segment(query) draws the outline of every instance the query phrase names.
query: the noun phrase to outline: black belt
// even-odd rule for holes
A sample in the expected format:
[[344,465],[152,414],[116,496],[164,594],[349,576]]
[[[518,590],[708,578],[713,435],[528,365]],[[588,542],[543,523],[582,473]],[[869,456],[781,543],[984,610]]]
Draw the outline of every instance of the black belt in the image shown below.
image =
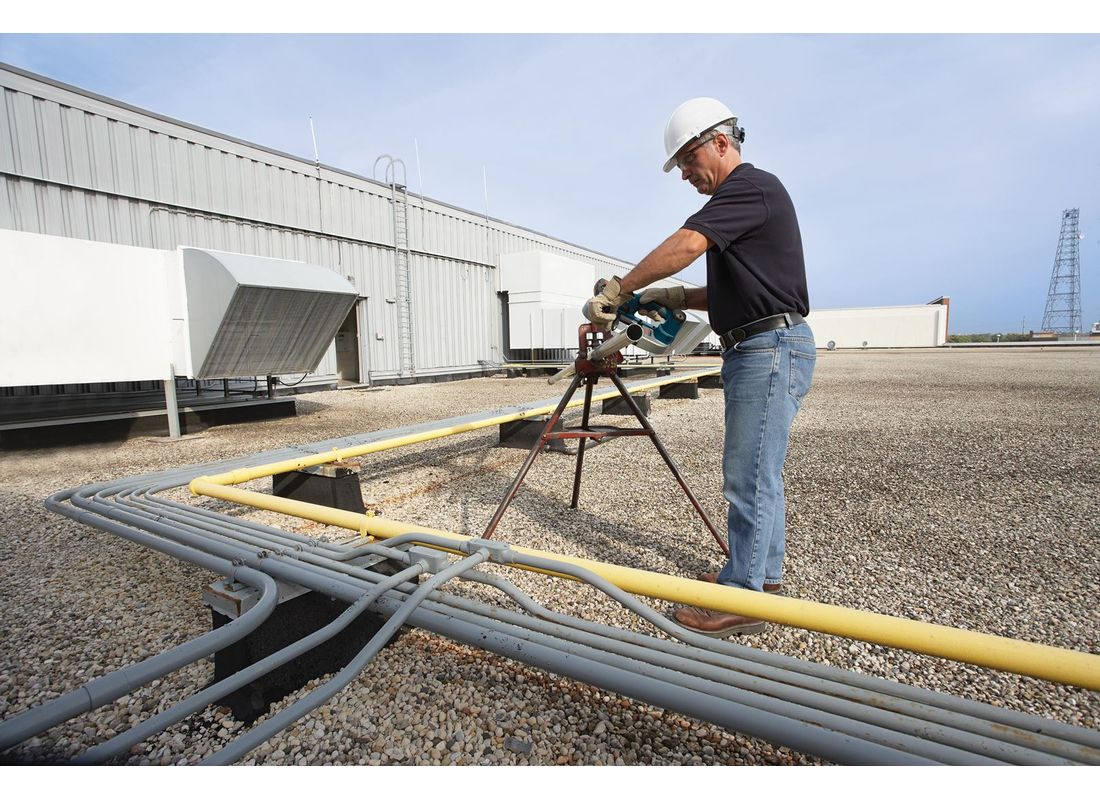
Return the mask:
[[754,335],[776,329],[793,327],[806,322],[800,314],[793,312],[788,312],[759,319],[738,328],[733,329],[719,336],[723,351],[727,350],[737,344]]

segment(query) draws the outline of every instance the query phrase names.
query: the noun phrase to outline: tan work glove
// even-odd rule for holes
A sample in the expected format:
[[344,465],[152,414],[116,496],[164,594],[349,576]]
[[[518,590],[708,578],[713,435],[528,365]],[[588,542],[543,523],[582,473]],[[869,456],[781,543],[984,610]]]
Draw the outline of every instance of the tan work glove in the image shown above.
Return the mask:
[[618,307],[629,298],[623,295],[621,291],[620,278],[614,277],[606,282],[602,292],[589,299],[583,307],[583,314],[590,321],[606,329],[610,329],[616,319]]
[[686,308],[686,292],[682,286],[673,286],[674,287],[651,288],[644,290],[639,299],[640,304],[654,302],[671,310],[680,310]]
[[[640,295],[639,302],[643,305],[647,303],[654,302],[670,310],[678,310],[686,308],[686,294],[684,288],[679,286],[652,288],[644,290]],[[654,321],[664,321],[656,311],[643,308],[638,312]]]

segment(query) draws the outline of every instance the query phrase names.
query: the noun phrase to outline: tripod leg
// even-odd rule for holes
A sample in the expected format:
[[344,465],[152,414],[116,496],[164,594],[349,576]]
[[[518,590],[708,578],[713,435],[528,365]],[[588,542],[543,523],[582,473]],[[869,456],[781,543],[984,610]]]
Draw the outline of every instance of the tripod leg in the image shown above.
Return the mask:
[[630,394],[621,380],[616,374],[612,373],[610,377],[641,426],[648,434],[655,446],[698,514],[712,534],[725,556],[729,558],[729,551],[728,547],[690,489],[675,463],[658,437],[655,431]]
[[481,538],[491,538],[499,522],[518,490],[533,462],[545,443],[543,437],[553,429],[583,378],[581,374],[576,374],[539,438],[533,446],[520,470],[484,531]]
[[[578,447],[573,490],[570,508],[576,509],[578,505],[582,468],[587,438],[578,439]],[[582,429],[587,430],[589,424],[589,420],[593,387],[597,379],[596,375],[587,377],[586,382],[582,421]]]

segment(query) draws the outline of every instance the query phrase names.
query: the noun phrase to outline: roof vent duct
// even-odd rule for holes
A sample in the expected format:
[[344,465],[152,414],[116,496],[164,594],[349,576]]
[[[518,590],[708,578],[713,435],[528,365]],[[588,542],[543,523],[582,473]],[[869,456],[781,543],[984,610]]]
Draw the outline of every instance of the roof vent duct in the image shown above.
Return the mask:
[[309,372],[315,369],[359,296],[353,286],[344,278],[323,267],[305,263],[194,248],[182,248],[190,353],[194,378],[205,379]]

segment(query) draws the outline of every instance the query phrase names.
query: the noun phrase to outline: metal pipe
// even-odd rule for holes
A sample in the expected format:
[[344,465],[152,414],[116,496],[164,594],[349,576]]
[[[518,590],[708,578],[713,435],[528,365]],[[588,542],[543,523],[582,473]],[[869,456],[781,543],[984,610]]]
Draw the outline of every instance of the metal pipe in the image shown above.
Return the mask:
[[[672,673],[659,673],[664,680],[690,686],[696,685],[682,680],[683,675],[720,683],[736,691],[730,698],[754,707],[765,708],[897,747],[896,738],[878,731],[895,732],[902,735],[907,749],[943,761],[961,758],[963,752],[998,761],[1009,759],[1014,763],[1031,764],[1069,763],[1063,758],[1057,758],[1030,748],[985,738],[941,724],[911,719],[895,710],[880,709],[871,704],[835,697],[824,691],[811,691],[775,680],[748,675],[738,670],[695,664],[691,659],[658,653],[648,648],[625,644],[618,646],[611,637],[574,637],[557,629],[555,636],[576,642],[580,646],[618,653],[636,661],[639,670],[645,672],[647,664],[663,670],[674,669]],[[560,563],[554,568],[585,581],[665,632],[678,637],[684,632],[606,581],[572,566]],[[533,631],[556,625],[532,620],[528,627]],[[922,738],[936,744],[930,750],[918,741]],[[544,570],[552,565],[541,559]],[[942,745],[948,746],[948,751],[936,749]],[[525,624],[513,619],[513,624]]]
[[735,731],[839,763],[893,765],[914,765],[934,763],[927,759],[861,740],[835,731],[748,707],[728,700],[638,674],[629,660],[624,659],[619,666],[610,666],[515,636],[509,627],[488,620],[476,625],[460,619],[448,610],[440,612],[426,604],[410,617],[411,624],[455,640],[521,662],[535,665],[561,675]]
[[595,361],[604,359],[639,340],[642,336],[643,332],[642,326],[636,323],[632,323],[591,350],[588,354],[588,360]]
[[[633,594],[762,619],[822,632],[1092,689],[1100,689],[1100,656],[908,619],[752,591],[515,546],[515,553],[563,561],[586,568]],[[385,538],[401,533],[421,531],[458,542],[467,541],[471,537],[297,501],[255,493],[200,478],[190,482],[191,492],[308,519]]]
[[[731,643],[712,641],[690,647],[554,612],[534,602],[504,578],[480,573],[473,579],[495,587],[513,599],[531,617],[501,608],[488,607],[457,597],[444,601],[467,613],[487,615],[508,623],[596,647],[637,660],[672,666],[680,671],[740,686],[741,676],[758,676],[777,686],[776,696],[789,697],[784,686],[797,687],[821,696],[843,698],[857,704],[892,711],[918,721],[926,721],[1077,762],[1100,765],[1100,734],[1064,725],[1076,736],[1065,736],[1065,731],[1054,731],[1050,720],[975,703],[958,698],[861,674],[866,686],[856,686],[847,681],[855,674],[825,666],[837,675],[831,678],[810,674],[810,669],[823,666],[782,657],[793,662],[789,667],[774,666],[757,659],[760,655],[773,656],[755,648],[738,647],[746,656],[721,654],[717,648]],[[649,622],[653,610],[628,595],[614,598]],[[945,706],[965,704],[964,710],[951,710]],[[804,704],[815,707],[816,700],[810,695]],[[990,748],[990,755],[998,757],[995,745]],[[865,719],[860,713],[854,713],[851,718]],[[989,719],[989,710],[996,713],[996,719]],[[1080,740],[1091,735],[1090,744]]]
[[[480,415],[469,415],[467,422],[447,421],[455,424],[440,426],[416,426],[416,432],[343,448],[336,448],[301,458],[275,462],[249,468],[240,468],[218,474],[204,476],[209,480],[227,485],[238,484],[284,472],[293,471],[338,460],[356,457],[472,431],[549,413],[557,406],[555,402],[522,407],[523,410],[488,416]],[[717,374],[718,370],[710,369],[694,373],[631,384],[627,388],[635,393],[669,384],[695,379],[703,375]],[[609,390],[594,395],[593,400],[601,400],[619,396],[617,390]],[[578,399],[567,406],[573,407],[581,404],[584,400]]]
[[323,627],[253,664],[207,687],[178,704],[154,716],[105,742],[90,749],[72,761],[78,765],[97,764],[124,753],[131,747],[198,711],[337,635],[369,608],[381,594],[419,575],[424,569],[423,564],[417,563],[395,575],[385,579],[363,594],[334,620]]
[[[643,331],[641,325],[632,323],[590,351],[584,361],[597,361],[608,357],[639,340],[642,336]],[[565,378],[574,376],[576,372],[576,363],[581,360],[579,354],[576,360],[548,378],[548,383],[552,385]]]
[[[280,549],[279,542],[233,530],[228,527],[217,528],[205,522],[191,522],[177,514],[169,512],[155,512],[148,509],[144,503],[131,502],[126,506],[135,513],[144,514],[151,520],[164,519],[177,521],[208,532],[223,541],[231,543],[239,543],[274,551],[277,555],[289,555],[297,560],[348,575],[358,576],[364,568],[331,556],[312,553],[298,546],[293,546],[289,549]],[[408,563],[408,555],[400,550],[374,545],[365,545],[360,548],[359,556],[366,554],[377,555],[403,563]]]
[[[264,567],[270,570],[275,570],[276,568],[289,567],[290,565],[280,563],[280,559],[264,559],[263,562]],[[410,534],[401,538],[407,540],[419,538],[423,538],[423,535]],[[482,637],[470,642],[471,644],[480,645],[485,644]],[[527,659],[522,659],[530,663],[534,663],[541,666],[546,665]],[[451,543],[454,539],[447,538],[442,540],[445,543]],[[345,593],[352,590],[347,588],[337,590]],[[746,730],[744,726],[733,726],[739,730]],[[790,741],[784,739],[783,743],[794,746]],[[807,749],[806,752],[818,752],[818,750],[812,749]],[[896,757],[886,763],[894,763],[897,761]],[[846,760],[842,758],[837,758],[833,760]]]
[[436,588],[452,578],[488,559],[488,553],[482,552],[472,555],[434,575],[420,586],[401,606],[358,654],[331,680],[263,723],[255,727],[224,748],[203,761],[203,765],[223,765],[232,764],[272,736],[290,726],[303,716],[324,703],[354,680],[418,607]]
[[[136,688],[207,656],[239,640],[253,631],[271,614],[277,604],[278,588],[270,576],[247,567],[239,567],[222,559],[203,558],[196,552],[188,558],[196,558],[209,568],[259,589],[261,593],[256,606],[233,622],[140,662],[100,677],[75,690],[0,723],[0,751],[76,716],[106,705]],[[134,536],[138,532],[118,530],[124,526],[110,526],[112,531],[132,540],[140,540],[144,536]]]
[[[746,708],[813,725],[871,743],[945,764],[1004,764],[1002,760],[959,748],[959,740],[968,740],[965,734],[957,735],[951,745],[943,744],[941,739],[950,738],[943,729],[920,722],[909,724],[898,715],[867,707],[853,708],[855,704],[816,695],[817,705],[807,705],[800,702],[813,694],[795,689],[786,690],[782,696],[762,691],[759,680],[749,682],[749,689],[724,679],[694,675],[655,663],[651,657],[624,662],[621,656],[604,649],[549,636],[534,629],[511,634],[529,643],[540,643],[564,653],[611,667],[619,667],[628,662],[634,674],[738,704]],[[1065,763],[1027,753],[1021,748],[1015,748],[1022,763]],[[863,718],[847,712],[860,711]]]

